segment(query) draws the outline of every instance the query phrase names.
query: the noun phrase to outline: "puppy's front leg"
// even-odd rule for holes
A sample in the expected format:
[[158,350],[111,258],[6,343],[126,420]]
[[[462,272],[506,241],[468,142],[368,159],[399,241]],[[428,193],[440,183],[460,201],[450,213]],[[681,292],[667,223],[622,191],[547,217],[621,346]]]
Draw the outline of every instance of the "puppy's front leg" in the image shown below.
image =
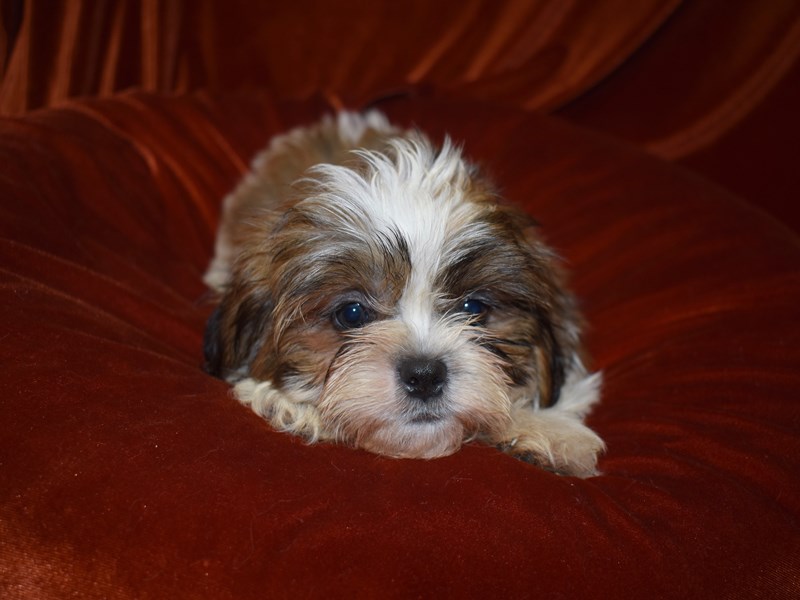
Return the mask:
[[604,450],[604,444],[598,435],[582,423],[580,418],[573,413],[561,410],[557,407],[535,410],[529,407],[513,409],[510,427],[498,435],[492,437],[491,442],[510,455],[543,468],[567,475],[587,477],[597,474],[596,466],[598,454]]
[[236,383],[234,387],[234,394],[241,403],[249,407],[257,414],[264,418],[277,430],[286,432],[303,437],[310,443],[332,439],[332,435],[324,430],[320,414],[316,406],[306,399],[277,388],[269,381],[260,381],[250,378],[246,378]]

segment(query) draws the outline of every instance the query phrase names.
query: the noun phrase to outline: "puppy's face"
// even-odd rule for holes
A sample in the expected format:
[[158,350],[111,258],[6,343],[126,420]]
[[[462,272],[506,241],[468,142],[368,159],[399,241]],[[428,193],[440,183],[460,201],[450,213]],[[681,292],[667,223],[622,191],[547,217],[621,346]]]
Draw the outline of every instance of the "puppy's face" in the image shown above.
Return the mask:
[[526,218],[497,202],[488,186],[449,144],[437,153],[421,141],[400,140],[386,154],[364,153],[349,167],[320,166],[297,190],[298,198],[284,210],[260,216],[247,241],[228,290],[208,329],[207,349],[210,371],[231,379],[247,377],[270,382],[297,401],[315,405],[328,436],[384,455],[431,458],[452,453],[468,438],[507,429],[512,406],[534,402],[546,407],[554,401],[563,379],[565,359],[574,349],[569,300],[562,291],[548,251],[531,236]]

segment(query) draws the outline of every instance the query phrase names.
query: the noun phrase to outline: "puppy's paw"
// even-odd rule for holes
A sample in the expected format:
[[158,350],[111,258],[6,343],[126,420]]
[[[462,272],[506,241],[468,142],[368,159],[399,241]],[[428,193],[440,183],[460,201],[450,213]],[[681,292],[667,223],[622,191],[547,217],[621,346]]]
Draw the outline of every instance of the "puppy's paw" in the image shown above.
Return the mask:
[[556,473],[584,478],[597,475],[597,462],[599,454],[605,449],[605,444],[596,433],[578,421],[562,419],[548,419],[537,423],[535,428],[524,431],[517,430],[512,438],[498,444],[498,448],[516,458]]

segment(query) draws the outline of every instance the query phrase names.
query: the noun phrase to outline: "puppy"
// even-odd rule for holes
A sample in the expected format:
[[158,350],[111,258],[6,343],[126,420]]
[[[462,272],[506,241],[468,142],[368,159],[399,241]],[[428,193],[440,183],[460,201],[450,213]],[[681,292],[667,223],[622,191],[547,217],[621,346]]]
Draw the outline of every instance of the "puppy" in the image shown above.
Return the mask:
[[476,440],[498,447],[509,454],[562,474],[592,476],[603,441],[581,422],[599,395],[600,374],[589,375],[581,362],[578,318],[573,299],[565,289],[552,251],[539,239],[531,218],[499,200],[493,186],[448,138],[438,149],[422,133],[394,128],[378,111],[360,115],[346,112],[273,139],[236,190],[226,198],[214,256],[204,280],[218,294],[221,301],[209,320],[205,339],[206,371],[233,383],[236,397],[277,428],[314,442],[328,439],[393,457],[434,458],[454,453],[465,441]]

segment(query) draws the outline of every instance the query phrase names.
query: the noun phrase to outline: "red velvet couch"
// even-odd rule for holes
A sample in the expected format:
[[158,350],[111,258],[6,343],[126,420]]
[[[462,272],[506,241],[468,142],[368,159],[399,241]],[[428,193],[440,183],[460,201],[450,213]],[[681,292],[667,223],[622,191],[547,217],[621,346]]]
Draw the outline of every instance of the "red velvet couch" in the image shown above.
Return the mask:
[[[792,146],[744,144],[765,135],[756,124],[784,124],[782,135],[797,130],[797,118],[785,99],[796,93],[797,3],[731,3],[720,22],[702,20],[719,2],[513,2],[410,3],[346,2],[254,8],[241,1],[66,4],[4,2],[6,50],[0,100],[0,262],[0,598],[516,597],[573,598],[794,598],[800,596],[800,241],[793,227]],[[227,386],[201,372],[201,338],[210,306],[200,279],[212,248],[220,201],[271,135],[340,107],[369,105],[441,137],[447,131],[490,171],[508,196],[533,213],[568,263],[589,324],[588,344],[594,365],[606,373],[603,400],[589,421],[609,445],[598,477],[582,480],[549,474],[487,447],[470,445],[451,457],[431,461],[393,460],[333,445],[310,446],[270,428],[231,398]],[[681,73],[678,41],[690,42],[711,83],[671,94],[686,103],[664,115],[664,97],[643,83],[644,66],[659,67],[649,82]],[[713,101],[736,87],[736,67],[763,84],[722,117]],[[732,56],[729,73],[713,70],[708,38]],[[737,175],[738,148],[769,168]],[[767,179],[778,171],[787,177],[779,187]],[[763,176],[766,201],[753,192]]]

